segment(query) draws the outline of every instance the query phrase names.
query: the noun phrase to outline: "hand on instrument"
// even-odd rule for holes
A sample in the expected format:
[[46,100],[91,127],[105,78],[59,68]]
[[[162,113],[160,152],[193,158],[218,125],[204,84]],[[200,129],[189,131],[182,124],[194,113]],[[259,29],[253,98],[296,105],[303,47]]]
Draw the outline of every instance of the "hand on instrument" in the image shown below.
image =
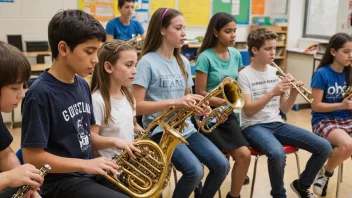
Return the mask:
[[33,186],[34,190],[39,190],[39,188],[42,184],[43,182],[43,178],[40,174],[40,170],[39,170],[32,165],[30,164],[26,164],[19,166],[9,171],[2,173],[6,176],[3,178],[7,180],[7,186],[10,187],[17,187],[27,185]]
[[195,94],[188,94],[184,96],[184,97],[176,99],[175,102],[175,107],[177,108],[184,107],[188,107],[196,110],[198,114],[200,114],[204,113],[203,107],[204,108],[209,104],[205,103],[200,106],[195,105],[204,98],[203,96]]
[[350,110],[352,110],[352,93],[351,95],[345,98],[342,102],[343,109]]
[[280,96],[286,92],[286,90],[290,88],[291,87],[291,83],[288,79],[284,79],[282,80],[271,90],[275,97],[276,96]]
[[88,160],[87,159],[83,166],[83,172],[90,174],[95,174],[106,175],[109,170],[114,176],[117,172],[116,169],[118,169],[118,167],[112,160],[105,157],[101,157],[97,158]]
[[28,192],[26,196],[26,198],[42,198],[37,191],[33,191],[33,190],[29,192]]
[[140,153],[141,151],[137,148],[134,146],[137,145],[137,142],[132,141],[128,141],[120,138],[114,138],[114,143],[115,147],[122,150],[126,150],[130,157],[135,158],[136,158],[134,154],[133,155],[133,151],[138,152]]

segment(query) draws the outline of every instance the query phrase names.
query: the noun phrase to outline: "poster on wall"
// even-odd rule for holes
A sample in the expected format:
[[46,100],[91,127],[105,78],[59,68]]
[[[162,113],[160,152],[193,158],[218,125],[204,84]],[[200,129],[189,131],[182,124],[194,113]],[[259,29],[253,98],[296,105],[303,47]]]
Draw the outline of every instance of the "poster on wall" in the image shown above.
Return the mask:
[[[106,22],[120,15],[120,13],[118,10],[118,0],[78,0],[78,8],[90,14],[95,17],[98,21],[102,22]],[[134,18],[143,24],[144,23],[148,23],[149,16],[148,14],[149,4],[149,0],[135,0],[135,14]]]
[[14,0],[0,0],[0,2],[12,2],[13,4]]
[[104,0],[100,1],[96,0],[78,0],[78,8],[90,14],[95,17],[98,21],[105,22],[110,20],[116,17],[119,13],[117,9],[117,0]]

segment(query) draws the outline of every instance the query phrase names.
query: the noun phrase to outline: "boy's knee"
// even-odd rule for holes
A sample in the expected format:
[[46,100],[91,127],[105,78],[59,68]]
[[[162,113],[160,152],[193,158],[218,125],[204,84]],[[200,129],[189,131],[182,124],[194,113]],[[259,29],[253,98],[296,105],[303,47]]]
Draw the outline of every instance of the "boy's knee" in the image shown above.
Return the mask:
[[286,154],[284,150],[279,149],[275,149],[275,150],[269,152],[268,157],[268,161],[274,163],[280,163],[285,164],[286,160]]

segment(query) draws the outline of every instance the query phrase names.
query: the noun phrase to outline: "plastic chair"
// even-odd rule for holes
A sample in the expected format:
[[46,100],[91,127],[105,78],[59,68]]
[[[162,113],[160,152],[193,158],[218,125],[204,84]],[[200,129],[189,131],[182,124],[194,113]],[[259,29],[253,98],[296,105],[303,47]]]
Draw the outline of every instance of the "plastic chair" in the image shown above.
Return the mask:
[[[257,167],[258,159],[263,155],[264,155],[263,153],[259,151],[252,147],[250,147],[250,151],[252,156],[255,156],[255,160],[254,167],[251,190],[250,197],[251,198],[253,197],[254,188],[256,176]],[[286,154],[289,154],[294,153],[296,157],[297,168],[298,174],[298,178],[300,175],[300,171],[299,158],[297,153],[298,149],[298,148],[295,147],[290,145],[283,145],[283,147],[286,152]]]

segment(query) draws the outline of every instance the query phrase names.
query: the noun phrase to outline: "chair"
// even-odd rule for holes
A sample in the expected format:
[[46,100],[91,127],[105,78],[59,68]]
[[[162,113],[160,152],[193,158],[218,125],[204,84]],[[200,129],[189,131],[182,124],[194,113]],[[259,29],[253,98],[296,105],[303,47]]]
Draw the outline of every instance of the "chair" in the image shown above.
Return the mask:
[[343,179],[342,180],[343,176],[343,163],[341,163],[338,168],[338,174],[337,181],[336,194],[336,198],[340,197],[339,196],[339,193],[340,183],[342,183]]
[[[257,167],[258,159],[264,154],[252,147],[250,147],[250,151],[252,156],[255,156],[254,170],[253,173],[252,184],[251,188],[250,197],[251,198],[253,197],[254,188],[256,176]],[[290,145],[283,145],[283,147],[286,152],[286,154],[289,154],[294,153],[296,157],[297,168],[298,174],[298,178],[300,175],[300,171],[299,158],[297,153],[298,149],[298,148],[295,147]]]

